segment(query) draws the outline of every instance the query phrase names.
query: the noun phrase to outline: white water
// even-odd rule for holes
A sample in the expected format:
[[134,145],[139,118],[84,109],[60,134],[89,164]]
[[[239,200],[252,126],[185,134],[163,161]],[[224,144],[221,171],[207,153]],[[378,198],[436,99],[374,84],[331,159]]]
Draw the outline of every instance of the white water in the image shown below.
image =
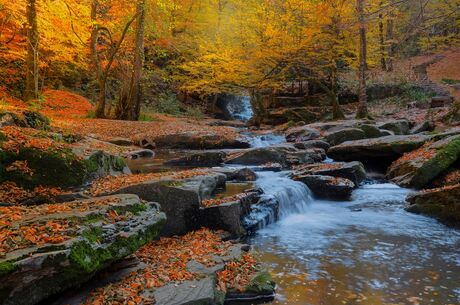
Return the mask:
[[291,214],[307,212],[308,207],[313,199],[311,191],[303,183],[294,181],[287,177],[289,172],[271,172],[261,172],[257,173],[258,178],[256,184],[264,190],[266,195],[274,197],[279,203],[279,218],[283,218]]
[[[390,184],[368,184],[355,191],[352,202],[339,202],[312,200],[309,195],[280,196],[284,201],[281,213],[281,219],[262,230],[251,240],[262,256],[262,260],[275,272],[275,279],[279,285],[277,303],[305,305],[373,304],[460,304],[460,232],[449,228],[430,218],[405,212],[403,208],[406,195],[409,191]],[[261,175],[260,186],[268,193],[283,193],[283,187],[291,188],[292,183],[278,177],[276,173]]]
[[279,135],[273,134],[269,133],[271,134],[259,135],[252,135],[248,137],[248,140],[252,148],[259,148],[266,147],[283,143],[286,141],[284,135]]
[[244,121],[248,121],[252,118],[253,114],[253,111],[249,96],[244,96],[239,100],[240,104],[235,105],[231,103],[227,106],[227,110],[229,111],[233,118],[239,120]]

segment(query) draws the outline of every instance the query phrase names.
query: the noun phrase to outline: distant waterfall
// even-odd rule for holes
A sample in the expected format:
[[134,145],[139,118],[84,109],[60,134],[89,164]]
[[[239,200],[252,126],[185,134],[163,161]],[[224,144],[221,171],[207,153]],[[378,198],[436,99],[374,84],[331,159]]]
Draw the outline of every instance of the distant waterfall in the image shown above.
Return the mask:
[[244,96],[240,98],[232,99],[227,105],[227,109],[230,114],[234,119],[244,121],[248,121],[252,118],[253,114],[253,111],[249,96]]

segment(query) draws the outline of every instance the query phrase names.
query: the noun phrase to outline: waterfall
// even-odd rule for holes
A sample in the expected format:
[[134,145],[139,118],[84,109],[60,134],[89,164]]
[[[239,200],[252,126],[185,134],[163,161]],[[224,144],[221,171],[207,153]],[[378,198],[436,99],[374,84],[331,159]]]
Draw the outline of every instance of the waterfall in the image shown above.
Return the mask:
[[231,116],[235,119],[243,121],[248,121],[252,118],[253,114],[253,111],[249,96],[242,96],[244,97],[232,99],[228,102],[227,107],[227,109]]
[[257,185],[263,189],[266,194],[274,197],[279,202],[279,208],[278,217],[281,218],[291,214],[303,213],[307,211],[309,205],[313,199],[311,192],[305,184],[293,180],[286,176],[289,174],[286,172],[260,172],[258,175]]

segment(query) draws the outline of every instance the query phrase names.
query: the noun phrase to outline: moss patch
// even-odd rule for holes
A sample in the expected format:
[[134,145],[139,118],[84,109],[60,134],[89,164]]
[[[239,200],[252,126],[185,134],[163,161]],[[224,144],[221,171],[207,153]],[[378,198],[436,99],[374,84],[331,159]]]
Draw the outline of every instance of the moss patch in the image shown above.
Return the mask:
[[266,271],[262,271],[258,273],[257,273],[245,289],[250,292],[255,292],[257,293],[262,292],[273,291],[275,287],[275,283],[273,280],[272,276]]
[[17,269],[17,266],[10,262],[0,262],[0,277],[4,276],[10,273],[11,273]]

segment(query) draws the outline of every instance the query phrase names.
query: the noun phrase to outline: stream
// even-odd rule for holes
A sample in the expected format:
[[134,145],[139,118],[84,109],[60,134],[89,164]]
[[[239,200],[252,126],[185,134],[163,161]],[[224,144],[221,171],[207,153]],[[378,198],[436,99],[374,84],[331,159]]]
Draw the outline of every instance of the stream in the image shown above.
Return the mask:
[[262,261],[271,270],[278,285],[277,296],[273,304],[312,305],[367,304],[436,304],[443,305],[460,303],[460,232],[449,228],[428,217],[408,213],[404,210],[405,198],[410,191],[382,181],[368,180],[354,193],[351,201],[345,202],[315,200],[307,187],[286,177],[286,172],[259,172],[256,184],[263,189],[267,195],[276,197],[280,203],[279,221],[268,225],[248,240],[259,253]]

